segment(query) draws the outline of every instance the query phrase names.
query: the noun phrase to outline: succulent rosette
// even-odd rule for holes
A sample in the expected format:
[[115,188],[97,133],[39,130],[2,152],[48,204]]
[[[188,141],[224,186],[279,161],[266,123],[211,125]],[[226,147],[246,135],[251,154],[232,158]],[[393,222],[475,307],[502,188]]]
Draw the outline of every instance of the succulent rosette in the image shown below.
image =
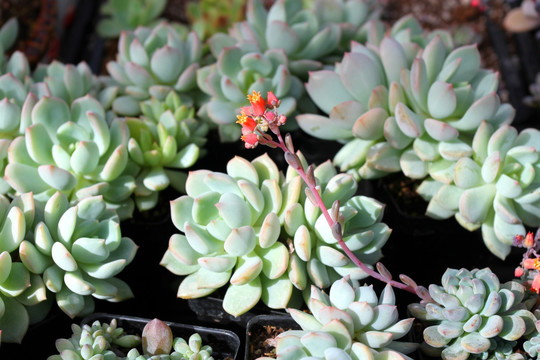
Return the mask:
[[45,204],[36,203],[34,225],[19,246],[19,254],[22,264],[32,274],[40,276],[47,290],[53,293],[59,307],[71,317],[91,313],[94,308],[94,298],[115,302],[124,300],[133,296],[127,284],[115,276],[121,272],[134,258],[137,248],[132,240],[121,235],[118,215],[114,211],[107,209],[106,204],[101,196],[86,197],[71,206],[66,196],[57,191]]
[[103,106],[107,109],[111,106],[112,99],[115,93],[107,95],[106,91],[100,92],[101,84],[96,76],[92,72],[89,66],[84,61],[76,65],[72,64],[64,64],[55,60],[48,64],[39,64],[34,72],[32,76],[35,83],[34,88],[38,97],[47,96],[51,96],[63,99],[69,105],[77,99],[89,95],[99,99]]
[[19,253],[19,247],[32,227],[34,214],[33,201],[31,194],[26,194],[11,201],[6,197],[0,194],[0,319],[0,328],[2,332],[1,342],[20,342],[26,333],[29,325],[46,317],[52,302],[47,300],[46,288],[40,276],[29,271],[21,261]]
[[379,297],[370,285],[361,286],[347,277],[335,281],[332,285],[328,295],[313,285],[307,304],[311,314],[295,309],[287,309],[293,319],[301,326],[302,330],[289,330],[279,335],[276,339],[276,355],[279,360],[310,359],[314,357],[322,359],[350,359],[354,360],[367,359],[412,359],[406,355],[412,352],[419,346],[415,343],[397,341],[407,334],[413,325],[413,318],[399,320],[398,310],[395,304],[395,296],[391,286],[387,285]]
[[194,117],[194,108],[183,105],[177,93],[171,91],[164,101],[153,98],[140,104],[143,115],[137,118],[127,118],[126,122],[130,132],[128,147],[130,157],[140,168],[136,178],[135,200],[138,208],[144,210],[154,207],[158,199],[158,192],[172,185],[177,191],[184,192],[184,186],[187,174],[179,170],[190,167],[196,162],[204,148],[209,127],[207,123]]
[[409,311],[416,318],[425,323],[423,350],[433,356],[441,356],[444,360],[476,358],[497,359],[516,358],[511,355],[519,340],[534,332],[536,319],[531,310],[538,297],[532,295],[521,282],[514,280],[501,284],[496,275],[488,268],[470,270],[449,269],[442,275],[442,285],[429,285],[431,300],[409,305]]
[[121,236],[118,216],[115,212],[107,209],[101,197],[89,197],[82,200],[75,205],[70,205],[65,195],[57,193],[45,203],[36,202],[31,193],[25,193],[9,201],[5,196],[0,196],[0,212],[2,218],[0,232],[0,328],[3,332],[2,342],[20,342],[24,336],[29,325],[45,318],[54,299],[62,310],[72,317],[93,311],[93,297],[110,301],[120,301],[132,296],[129,286],[121,280],[115,277],[133,258],[137,247],[132,240]]
[[139,102],[154,97],[162,101],[172,89],[182,96],[184,101],[193,100],[197,93],[196,73],[202,56],[202,43],[195,32],[191,32],[184,38],[176,28],[166,22],[162,22],[154,28],[139,27],[133,31],[122,32],[119,39],[117,59],[106,64],[110,77],[101,78],[106,89],[109,93],[108,98],[117,90],[117,96],[112,103],[112,109],[116,114],[124,116],[136,116],[141,113]]
[[[177,275],[187,275],[179,286],[178,297],[195,298],[206,296],[230,282],[224,298],[223,306],[226,311],[237,316],[249,310],[261,299],[270,308],[283,308],[303,290],[314,284],[322,288],[330,286],[334,280],[346,275],[358,279],[368,276],[349,260],[339,247],[320,209],[307,199],[301,179],[290,166],[285,176],[279,172],[274,162],[265,154],[250,162],[240,157],[232,158],[227,165],[227,173],[198,170],[190,172],[186,182],[186,194],[171,202],[171,213],[174,225],[184,234],[173,234],[161,264]],[[381,256],[381,248],[388,238],[391,229],[379,222],[383,212],[383,205],[374,200],[363,196],[354,196],[357,186],[351,175],[337,174],[329,161],[314,170],[325,205],[330,208],[335,200],[340,200],[345,242],[361,261],[369,265],[375,263]]]
[[317,106],[328,115],[304,114],[297,116],[298,125],[308,133],[316,137],[340,141],[345,144],[333,159],[342,171],[349,171],[359,178],[373,178],[399,171],[412,178],[423,178],[431,171],[430,167],[440,167],[450,162],[472,154],[470,140],[476,129],[484,120],[496,126],[511,122],[515,110],[508,104],[501,104],[496,92],[498,85],[498,73],[480,68],[480,55],[475,45],[468,45],[453,49],[446,34],[442,32],[426,34],[409,18],[404,18],[401,23],[396,23],[389,35],[384,37],[379,44],[370,43],[365,45],[353,42],[351,49],[336,66],[334,70],[323,70],[311,72],[306,87],[308,93]]
[[225,46],[221,42],[221,47],[211,47],[213,55],[217,58],[216,63],[203,67],[197,71],[197,82],[200,89],[211,97],[198,110],[198,115],[217,126],[221,141],[226,142],[235,142],[240,136],[240,129],[236,123],[236,116],[241,108],[245,106],[246,94],[254,92],[265,93],[272,91],[281,101],[280,112],[285,115],[290,115],[296,110],[301,98],[305,98],[304,86],[298,78],[290,73],[289,66],[289,61],[283,49],[274,49],[268,50],[263,53],[252,50],[247,50],[237,45]]
[[219,33],[214,35],[209,42],[211,47],[221,44],[235,45],[258,52],[264,53],[269,50],[282,49],[289,60],[291,73],[305,80],[309,71],[321,69],[324,63],[329,61],[330,56],[337,52],[341,44],[348,47],[350,40],[355,37],[367,20],[378,15],[375,9],[375,2],[354,0],[327,0],[305,3],[301,1],[289,0],[276,0],[269,9],[265,8],[262,0],[249,0],[247,4],[246,21],[235,23],[229,30],[229,34]]
[[525,226],[540,227],[540,133],[537,129],[529,128],[519,132],[514,127],[504,125],[497,128],[484,121],[480,125],[472,141],[472,154],[437,170],[431,173],[434,179],[427,179],[418,187],[418,192],[429,202],[427,213],[431,217],[442,219],[454,216],[461,225],[471,231],[481,228],[484,241],[489,250],[503,260],[510,252],[515,234],[526,234]]
[[59,191],[65,194],[70,201],[93,195],[102,195],[110,207],[118,210],[122,218],[129,217],[133,207],[130,197],[135,187],[134,176],[124,174],[128,165],[128,148],[129,130],[124,120],[117,118],[109,124],[105,119],[105,111],[98,101],[88,95],[76,100],[69,107],[64,100],[53,97],[45,97],[39,100],[34,97],[29,97],[21,113],[21,122],[28,124],[23,135],[16,138],[8,145],[8,163],[5,169],[5,180],[18,193],[32,192],[37,199],[44,201]]

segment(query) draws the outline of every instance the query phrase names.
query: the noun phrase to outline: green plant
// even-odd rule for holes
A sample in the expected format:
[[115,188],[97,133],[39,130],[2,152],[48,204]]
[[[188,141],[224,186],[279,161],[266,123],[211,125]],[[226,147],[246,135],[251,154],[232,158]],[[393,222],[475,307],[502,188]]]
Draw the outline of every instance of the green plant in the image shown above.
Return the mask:
[[31,193],[26,193],[14,198],[11,202],[4,196],[0,196],[0,211],[2,215],[0,237],[0,327],[3,331],[2,340],[6,342],[20,342],[25,334],[29,325],[43,319],[47,314],[54,299],[62,310],[71,317],[91,312],[94,306],[92,297],[110,301],[120,301],[132,296],[129,286],[121,280],[114,277],[132,260],[137,246],[128,238],[122,237],[118,217],[114,212],[106,209],[104,201],[99,197],[87,197],[71,207],[63,194],[57,193],[44,204],[35,200]]
[[540,181],[540,131],[531,127],[518,133],[516,129],[508,125],[504,125],[497,128],[483,120],[472,140],[472,157],[464,157],[442,169],[436,174],[432,172],[433,179],[427,178],[417,190],[429,203],[427,210],[428,215],[438,219],[442,219],[454,216],[461,225],[471,231],[481,228],[484,241],[490,251],[503,259],[509,254],[515,235],[525,233],[525,226],[540,227],[540,208],[538,188]]
[[395,341],[406,335],[413,325],[413,318],[399,320],[397,307],[395,305],[395,296],[391,286],[387,285],[379,298],[371,286],[366,285],[362,286],[346,277],[336,281],[332,284],[328,295],[312,285],[310,298],[306,301],[311,314],[295,309],[287,309],[294,320],[301,326],[302,330],[293,330],[282,333],[276,339],[276,354],[278,360],[299,359],[309,359],[313,357],[324,359],[381,359],[385,358],[400,359],[411,359],[404,354],[412,353],[419,345],[414,343]]
[[39,100],[34,97],[29,96],[21,115],[21,122],[25,127],[24,135],[16,137],[9,145],[7,158],[8,162],[5,168],[5,181],[18,193],[33,192],[35,198],[44,201],[59,191],[63,192],[71,202],[87,196],[102,195],[109,207],[117,209],[122,218],[130,217],[133,206],[130,197],[135,187],[134,177],[124,174],[128,165],[128,147],[129,131],[124,119],[117,118],[109,124],[105,119],[105,111],[97,100],[88,95],[73,101],[70,107],[63,100],[53,97],[45,97]]
[[40,98],[44,95],[48,96],[52,96],[63,99],[68,105],[77,99],[89,95],[98,99],[107,110],[110,106],[112,96],[105,93],[100,93],[101,84],[96,76],[92,74],[90,67],[84,61],[77,65],[65,64],[55,60],[49,64],[39,64],[33,74],[33,79],[36,84],[34,87],[38,87],[38,94]]
[[229,31],[229,35],[221,33],[216,34],[209,40],[210,46],[237,45],[246,50],[263,53],[269,50],[283,50],[289,62],[290,72],[303,79],[307,77],[309,71],[321,69],[324,61],[337,50],[340,45],[348,46],[347,42],[355,37],[368,18],[376,16],[376,12],[372,14],[375,6],[373,2],[352,0],[344,1],[316,1],[312,4],[303,5],[302,1],[286,0],[278,0],[266,11],[262,0],[249,0],[247,4],[246,21],[233,24]]
[[197,96],[196,72],[202,57],[202,44],[196,32],[191,32],[185,36],[169,23],[163,22],[154,27],[139,27],[135,30],[122,33],[118,43],[118,53],[116,61],[107,62],[107,69],[111,77],[101,78],[105,88],[112,93],[117,92],[117,96],[112,103],[112,110],[117,114],[124,116],[138,116],[141,112],[139,103],[152,97],[162,100],[173,90],[179,94],[185,104],[192,105]]
[[198,115],[206,119],[212,124],[217,124],[221,141],[226,142],[237,141],[240,135],[240,129],[235,122],[238,111],[245,103],[245,93],[273,91],[277,96],[282,97],[282,112],[286,115],[291,115],[301,103],[301,98],[305,95],[302,83],[298,78],[290,73],[287,56],[282,49],[272,49],[262,53],[254,51],[248,51],[239,46],[225,46],[221,43],[221,47],[211,47],[212,53],[217,59],[216,63],[203,67],[197,71],[197,82],[200,89],[211,97],[198,110]]
[[124,31],[134,30],[139,26],[144,26],[153,27],[160,21],[159,17],[165,8],[167,3],[166,0],[132,0],[128,1],[120,0],[109,0],[100,7],[100,14],[107,16],[99,21],[97,27],[97,31],[100,36],[107,38],[116,38]]
[[15,42],[17,37],[18,31],[18,22],[16,18],[11,18],[3,24],[0,30],[0,69],[3,65],[5,60],[5,54],[11,47]]
[[244,20],[244,14],[245,0],[230,0],[226,1],[214,0],[202,0],[195,2],[188,2],[186,5],[186,12],[191,28],[196,31],[201,39],[205,40],[216,33],[225,33],[231,27],[233,23]]
[[[188,275],[180,284],[178,296],[184,298],[194,298],[208,295],[229,282],[223,305],[226,311],[237,316],[251,309],[260,299],[271,308],[283,308],[303,290],[313,283],[320,287],[328,287],[334,279],[347,274],[356,279],[366,277],[365,273],[352,264],[340,250],[319,210],[306,198],[300,177],[290,167],[285,177],[267,155],[262,155],[251,162],[239,157],[229,160],[226,173],[198,170],[190,172],[186,182],[186,195],[171,202],[171,215],[175,226],[185,234],[175,234],[171,238],[161,264],[177,275]],[[345,240],[355,254],[370,265],[381,257],[380,249],[390,234],[389,228],[380,222],[383,206],[373,199],[362,196],[353,197],[357,185],[350,176],[337,173],[328,162],[312,169],[327,208],[336,201],[341,202],[342,221]]]
[[194,117],[194,109],[183,104],[176,92],[171,91],[163,102],[155,98],[139,103],[143,114],[139,117],[126,119],[127,125],[130,131],[130,138],[128,144],[128,150],[130,157],[139,168],[136,175],[136,187],[134,191],[136,204],[139,210],[147,210],[154,207],[158,200],[158,192],[172,185],[177,191],[184,193],[187,174],[178,170],[187,168],[193,165],[199,157],[200,153],[204,154],[204,147],[209,127],[205,122],[198,120]]
[[472,154],[470,140],[480,122],[484,120],[496,126],[511,122],[515,111],[509,104],[501,104],[497,94],[498,76],[495,72],[480,68],[480,55],[475,45],[468,45],[453,49],[447,36],[440,32],[425,35],[413,18],[404,18],[401,22],[394,24],[389,36],[384,37],[378,46],[353,43],[351,52],[346,54],[333,70],[324,70],[311,72],[306,88],[312,100],[327,116],[315,114],[302,114],[296,117],[300,127],[308,133],[316,137],[341,141],[344,145],[334,158],[334,162],[342,170],[354,174],[358,179],[380,177],[393,172],[402,171],[406,176],[420,179],[453,161]]
[[441,356],[444,360],[475,358],[504,359],[516,350],[517,341],[524,338],[535,330],[536,318],[531,311],[538,297],[530,293],[521,281],[514,280],[501,284],[498,278],[489,268],[479,270],[449,269],[442,275],[442,285],[429,285],[430,300],[424,299],[423,303],[410,304],[408,308],[413,316],[425,323],[423,350],[434,356]]
[[[170,327],[161,320],[153,319],[146,324],[141,335],[129,334],[122,328],[118,327],[116,319],[112,319],[110,325],[96,321],[90,325],[85,324],[81,327],[75,324],[71,325],[73,333],[69,339],[57,339],[56,348],[60,354],[49,356],[48,360],[96,359],[121,360],[119,359],[134,360],[157,359],[170,360],[186,360],[190,359],[213,360],[211,347],[207,345],[203,346],[201,336],[197,333],[192,334],[187,341],[179,337],[174,338]],[[140,347],[142,344],[142,352]]]

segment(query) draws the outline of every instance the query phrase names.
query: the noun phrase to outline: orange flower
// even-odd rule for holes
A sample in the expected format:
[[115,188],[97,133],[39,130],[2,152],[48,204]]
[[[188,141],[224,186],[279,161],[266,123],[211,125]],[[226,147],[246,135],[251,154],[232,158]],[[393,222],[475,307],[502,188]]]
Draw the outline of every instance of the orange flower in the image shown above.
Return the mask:
[[265,100],[261,97],[260,92],[257,92],[253,90],[252,94],[247,96],[252,106],[254,116],[263,116],[266,110],[266,104]]
[[523,260],[523,264],[524,268],[529,269],[531,269],[540,270],[540,259],[536,258],[532,258],[528,259]]
[[237,115],[238,119],[236,123],[240,124],[245,128],[246,128],[252,132],[253,132],[257,125],[257,123],[253,118],[249,117],[243,112],[242,111],[241,115]]
[[537,293],[539,293],[540,291],[540,274],[536,274],[534,278],[531,286],[531,290]]
[[528,232],[524,240],[524,246],[527,248],[531,248],[534,244],[534,236],[532,232]]
[[514,276],[520,278],[524,273],[524,269],[520,267],[517,267],[515,270]]
[[254,148],[258,143],[258,138],[257,134],[253,133],[248,133],[246,134],[241,136],[241,140],[245,142],[245,147],[248,148]]
[[275,96],[273,92],[269,91],[267,94],[267,103],[272,106],[278,106],[279,102],[279,101],[276,96]]

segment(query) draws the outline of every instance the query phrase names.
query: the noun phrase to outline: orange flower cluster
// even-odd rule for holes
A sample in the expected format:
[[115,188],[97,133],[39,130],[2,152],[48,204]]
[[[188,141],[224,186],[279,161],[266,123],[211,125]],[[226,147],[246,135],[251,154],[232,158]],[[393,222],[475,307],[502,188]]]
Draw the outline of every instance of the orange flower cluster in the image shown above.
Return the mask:
[[257,146],[259,142],[266,138],[265,134],[268,129],[277,134],[277,128],[286,123],[286,116],[277,114],[277,108],[281,101],[271,92],[267,92],[267,100],[263,99],[259,92],[253,91],[252,94],[247,96],[250,106],[240,108],[241,114],[237,116],[237,123],[242,125],[242,134],[241,138],[245,143],[245,148],[253,148]]

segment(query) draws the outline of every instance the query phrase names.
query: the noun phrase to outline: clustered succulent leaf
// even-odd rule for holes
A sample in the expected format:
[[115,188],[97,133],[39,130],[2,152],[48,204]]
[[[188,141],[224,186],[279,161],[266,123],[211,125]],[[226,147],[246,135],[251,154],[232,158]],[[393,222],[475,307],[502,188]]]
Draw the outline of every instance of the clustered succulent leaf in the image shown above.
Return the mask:
[[540,195],[539,191],[540,179],[540,130],[529,128],[518,132],[514,127],[504,125],[497,128],[486,122],[482,122],[473,138],[471,157],[464,157],[452,163],[437,176],[432,174],[435,179],[426,179],[417,190],[429,203],[426,214],[439,219],[454,216],[463,227],[472,231],[481,227],[484,241],[489,250],[502,259],[509,255],[515,234],[526,234],[525,226],[540,227]]
[[231,27],[233,23],[244,20],[244,14],[245,0],[203,0],[195,2],[190,2],[186,4],[186,14],[189,20],[191,28],[196,31],[201,39],[205,40],[216,33],[225,33]]
[[88,197],[73,205],[69,204],[66,196],[58,192],[45,203],[41,203],[35,200],[31,193],[26,193],[16,197],[10,202],[5,196],[0,197],[0,209],[2,220],[0,235],[0,327],[3,331],[3,342],[20,342],[26,332],[28,325],[44,318],[47,314],[53,299],[66,314],[72,317],[93,311],[94,303],[92,297],[109,301],[120,301],[133,296],[126,283],[115,277],[134,257],[137,247],[131,239],[121,236],[119,221],[115,212],[106,209],[106,205],[101,197]]
[[290,73],[288,60],[286,55],[282,49],[272,49],[263,53],[246,50],[237,45],[225,46],[221,43],[221,48],[211,47],[212,52],[217,59],[216,63],[202,67],[197,72],[197,82],[200,89],[211,97],[202,106],[198,112],[198,115],[217,125],[221,141],[226,142],[238,141],[240,134],[240,128],[236,123],[236,116],[246,101],[246,94],[250,94],[254,91],[264,93],[271,91],[282,100],[280,111],[285,115],[290,115],[297,109],[298,101],[304,94],[303,86],[300,80]]
[[[172,360],[188,360],[192,359],[213,360],[211,347],[207,345],[202,345],[202,337],[197,333],[192,334],[188,340],[178,337],[174,338],[170,327],[162,321],[155,319],[147,323],[141,336],[134,334],[129,334],[122,328],[117,326],[117,320],[113,319],[110,324],[102,323],[96,320],[90,325],[86,324],[81,327],[75,324],[71,325],[73,333],[70,339],[58,339],[55,346],[60,354],[49,356],[48,360],[97,359],[118,360],[144,360],[149,359]],[[146,344],[154,342],[159,345],[155,348]],[[143,350],[140,349],[141,342]]]
[[[334,280],[346,275],[359,279],[368,276],[350,261],[340,248],[319,208],[311,203],[304,193],[305,186],[295,170],[289,167],[286,175],[281,174],[273,161],[265,154],[250,162],[240,157],[233,158],[227,165],[227,173],[198,170],[190,172],[186,184],[186,194],[171,202],[171,214],[174,224],[184,234],[173,234],[161,263],[176,275],[187,275],[180,285],[177,296],[184,298],[204,297],[230,282],[225,294],[223,305],[227,312],[237,316],[249,310],[261,299],[270,308],[283,308],[302,291],[314,284],[322,288],[330,286]],[[381,249],[390,234],[390,229],[380,221],[384,206],[373,199],[354,195],[358,186],[351,175],[338,174],[328,161],[314,171],[325,204],[329,209],[336,200],[340,200],[344,238],[350,249],[366,264],[373,264],[382,256]]]
[[336,51],[341,44],[349,42],[369,18],[378,16],[373,2],[353,0],[334,0],[318,1],[306,7],[302,1],[286,0],[279,0],[274,2],[268,11],[265,7],[262,0],[247,0],[246,21],[233,24],[229,30],[229,34],[216,34],[210,41],[210,46],[214,42],[223,42],[237,45],[263,53],[271,49],[283,49],[290,63],[290,71],[301,78],[306,78],[308,71],[320,69],[324,60]]
[[0,30],[0,69],[4,64],[5,58],[5,54],[11,47],[15,42],[17,38],[18,30],[18,22],[16,18],[11,18],[3,24]]
[[[308,133],[317,137],[342,141],[345,145],[334,158],[335,164],[361,178],[373,178],[399,171],[412,178],[424,178],[430,171],[430,167],[439,167],[450,161],[472,154],[470,138],[483,119],[496,126],[511,122],[514,112],[509,104],[501,105],[497,93],[498,77],[495,72],[480,68],[480,55],[475,45],[468,45],[453,49],[448,44],[448,38],[441,33],[425,35],[423,41],[414,40],[410,31],[398,31],[399,26],[393,29],[396,35],[385,36],[378,45],[353,43],[351,50],[333,70],[322,70],[311,73],[306,88],[312,99],[327,116],[312,114],[303,114],[297,117],[300,127]],[[415,30],[414,22],[405,21],[403,25]]]
[[128,151],[131,158],[138,168],[136,176],[135,200],[139,210],[146,210],[154,207],[157,202],[158,192],[171,185],[180,192],[184,192],[184,186],[187,174],[178,170],[187,168],[193,165],[199,157],[200,153],[204,153],[204,147],[209,127],[207,123],[194,119],[194,108],[183,105],[177,93],[172,90],[163,102],[155,98],[141,102],[142,116],[136,118],[132,117],[125,119],[131,135],[128,144]]
[[124,119],[117,118],[109,125],[105,119],[105,112],[99,101],[87,95],[76,100],[69,106],[61,99],[53,97],[45,97],[36,101],[36,97],[29,97],[21,116],[23,122],[28,124],[23,135],[14,139],[8,147],[8,163],[5,169],[5,179],[12,188],[19,193],[33,192],[35,197],[44,201],[58,191],[64,192],[70,201],[93,195],[102,195],[111,208],[116,208],[122,212],[122,217],[126,217],[132,210],[130,196],[135,186],[133,176],[123,175],[128,163],[128,155],[127,144],[130,133]]
[[293,319],[301,326],[302,330],[290,330],[279,335],[276,339],[276,354],[278,359],[282,360],[295,359],[310,359],[314,357],[322,359],[345,359],[349,360],[372,359],[410,359],[407,355],[416,349],[419,344],[397,341],[407,334],[413,325],[413,318],[399,320],[397,308],[395,304],[395,296],[391,286],[387,285],[378,298],[372,286],[366,285],[362,286],[346,277],[333,282],[328,295],[316,287],[312,285],[310,298],[306,301],[311,314],[295,309],[288,309]]
[[101,78],[105,86],[112,94],[116,88],[117,96],[112,103],[112,109],[117,114],[125,116],[138,116],[141,112],[139,103],[152,97],[163,101],[172,89],[183,97],[183,101],[192,100],[197,94],[196,74],[202,55],[202,44],[197,34],[192,31],[184,37],[177,29],[167,22],[161,22],[160,24],[152,28],[142,26],[132,31],[123,32],[119,38],[117,59],[106,64],[110,77]]
[[72,336],[68,339],[58,339],[55,346],[60,354],[49,356],[47,360],[89,359],[94,356],[105,359],[119,359],[114,351],[113,346],[119,346],[125,348],[130,348],[138,346],[142,339],[136,335],[126,334],[123,328],[117,326],[117,322],[114,318],[110,324],[102,323],[96,321],[90,325],[86,324],[82,326],[72,324]]
[[536,295],[532,296],[520,281],[512,280],[502,284],[494,273],[488,268],[470,270],[449,269],[442,275],[442,285],[429,285],[431,300],[409,305],[409,310],[414,317],[425,323],[423,349],[433,356],[441,356],[444,360],[457,359],[464,360],[470,358],[495,359],[516,358],[511,355],[520,339],[534,332],[537,319],[531,311],[537,299]]
[[107,16],[98,22],[97,31],[100,36],[107,38],[116,38],[120,35],[122,31],[133,30],[140,26],[154,27],[160,21],[158,18],[164,10],[167,4],[167,0],[133,0],[129,1],[117,0],[109,0],[100,7],[100,14]]

